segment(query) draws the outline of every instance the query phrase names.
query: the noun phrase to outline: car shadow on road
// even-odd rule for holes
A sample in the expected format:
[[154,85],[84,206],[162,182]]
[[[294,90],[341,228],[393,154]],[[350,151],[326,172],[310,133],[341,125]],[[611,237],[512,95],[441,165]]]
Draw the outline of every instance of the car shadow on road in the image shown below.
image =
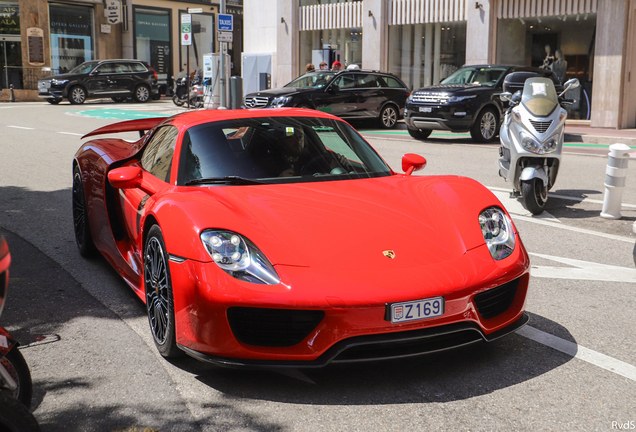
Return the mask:
[[[481,342],[460,348],[437,353],[402,359],[350,364],[333,364],[321,369],[301,369],[289,371],[229,369],[206,364],[187,358],[172,361],[174,365],[194,374],[200,381],[231,398],[242,398],[299,404],[336,405],[368,405],[448,402],[462,400],[487,394],[531,380],[555,369],[570,361],[573,357],[547,347],[517,334],[513,334],[492,343]],[[536,323],[539,327],[568,340],[575,341],[570,333],[560,325],[545,318],[531,314],[531,324]]]

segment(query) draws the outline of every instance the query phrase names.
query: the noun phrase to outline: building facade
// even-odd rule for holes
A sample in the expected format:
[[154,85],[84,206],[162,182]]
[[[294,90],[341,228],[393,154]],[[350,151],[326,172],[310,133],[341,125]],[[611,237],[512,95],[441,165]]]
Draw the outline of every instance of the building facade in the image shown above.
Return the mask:
[[[0,90],[12,87],[23,94],[23,99],[36,98],[37,78],[55,73],[65,73],[87,60],[125,58],[145,60],[156,70],[163,92],[169,91],[173,77],[186,68],[188,57],[191,70],[202,69],[203,55],[219,51],[216,28],[219,3],[208,0],[117,0],[119,21],[115,23],[107,16],[109,0],[0,0]],[[233,43],[228,44],[233,75],[240,75],[242,43],[242,0],[226,0],[226,13],[234,15]],[[188,7],[202,10],[192,15],[192,44],[187,47],[181,45],[181,15],[188,13]]]
[[578,100],[570,109],[570,118],[589,120],[593,127],[622,128],[636,128],[636,98],[628,96],[636,94],[636,0],[306,0],[245,0],[245,53],[272,53],[272,86],[282,86],[301,73],[307,63],[315,63],[317,59],[339,59],[344,65],[355,64],[365,69],[378,69],[395,73],[414,89],[438,82],[465,64],[506,64],[547,67],[563,73],[563,79],[578,78],[582,85],[572,96]]

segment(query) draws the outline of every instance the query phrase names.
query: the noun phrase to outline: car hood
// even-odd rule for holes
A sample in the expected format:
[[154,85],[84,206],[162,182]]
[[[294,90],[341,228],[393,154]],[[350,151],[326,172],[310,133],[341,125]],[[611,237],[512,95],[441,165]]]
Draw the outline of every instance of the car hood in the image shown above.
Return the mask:
[[[484,244],[478,220],[479,211],[493,205],[502,207],[496,197],[482,185],[470,179],[453,176],[411,176],[397,175],[384,178],[255,186],[223,186],[192,188],[172,210],[184,212],[198,229],[213,228],[226,229],[238,232],[253,241],[274,265],[300,266],[332,271],[363,270],[374,271],[390,264],[392,270],[433,264],[454,259]],[[176,255],[187,256],[189,250],[173,251]],[[388,259],[389,251],[393,251],[394,259]]]
[[270,89],[257,92],[246,95],[246,97],[275,97],[291,95],[303,93],[306,93],[317,90],[313,88],[311,88],[283,87],[285,88]]
[[494,87],[486,86],[482,86],[478,84],[439,84],[419,89],[413,93],[417,93],[452,93],[460,93],[471,94],[475,93],[488,92],[492,91]]

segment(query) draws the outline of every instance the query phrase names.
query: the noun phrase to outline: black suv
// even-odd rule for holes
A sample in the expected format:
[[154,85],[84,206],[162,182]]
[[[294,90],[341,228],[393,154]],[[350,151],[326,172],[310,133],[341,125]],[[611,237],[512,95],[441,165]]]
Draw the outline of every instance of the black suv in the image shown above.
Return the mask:
[[249,108],[258,108],[297,107],[314,109],[332,114],[341,118],[354,119],[363,119],[376,118],[380,120],[383,127],[388,128],[394,127],[403,114],[405,101],[409,95],[409,90],[399,78],[392,74],[375,71],[352,70],[338,71],[318,71],[306,73],[279,89],[271,89],[249,94],[244,99],[244,107]]
[[46,77],[38,81],[39,97],[44,98],[51,104],[59,104],[63,98],[67,98],[71,104],[83,104],[87,98],[99,98],[110,97],[116,102],[122,102],[131,96],[137,103],[160,98],[157,83],[157,73],[152,67],[143,61],[135,60],[103,60],[85,62],[73,69],[68,73]]
[[497,136],[504,106],[499,96],[503,91],[503,82],[506,75],[513,72],[530,72],[541,76],[551,78],[558,86],[558,79],[552,71],[538,68],[518,66],[498,65],[476,65],[463,67],[436,85],[423,88],[413,92],[406,102],[404,117],[410,135],[417,139],[427,139],[433,130],[446,130],[454,132],[469,132],[475,142],[492,142]]

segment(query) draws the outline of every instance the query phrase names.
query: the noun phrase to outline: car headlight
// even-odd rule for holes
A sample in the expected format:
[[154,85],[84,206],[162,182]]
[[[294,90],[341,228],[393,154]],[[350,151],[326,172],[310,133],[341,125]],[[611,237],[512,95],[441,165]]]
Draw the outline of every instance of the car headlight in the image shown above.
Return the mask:
[[291,99],[291,97],[289,96],[282,96],[284,97],[279,97],[274,99],[272,102],[272,106],[275,107],[281,107],[288,103]]
[[448,98],[447,102],[459,102],[464,100],[471,99],[476,97],[476,95],[468,95],[466,96],[452,96]]
[[65,79],[61,80],[54,79],[50,81],[53,83],[51,84],[58,85],[64,85],[70,81]]
[[223,270],[231,276],[237,279],[253,283],[273,285],[280,283],[280,279],[272,265],[262,252],[248,239],[235,232],[223,230],[204,230],[200,236],[204,246],[214,262]]
[[544,142],[540,142],[538,141],[528,134],[521,132],[521,143],[523,148],[528,151],[533,153],[540,154],[545,154],[554,152],[558,147],[558,141],[554,136]]
[[492,257],[496,260],[501,260],[507,257],[513,252],[516,242],[515,235],[512,223],[507,214],[501,209],[497,207],[490,207],[479,213],[479,222],[483,236]]

